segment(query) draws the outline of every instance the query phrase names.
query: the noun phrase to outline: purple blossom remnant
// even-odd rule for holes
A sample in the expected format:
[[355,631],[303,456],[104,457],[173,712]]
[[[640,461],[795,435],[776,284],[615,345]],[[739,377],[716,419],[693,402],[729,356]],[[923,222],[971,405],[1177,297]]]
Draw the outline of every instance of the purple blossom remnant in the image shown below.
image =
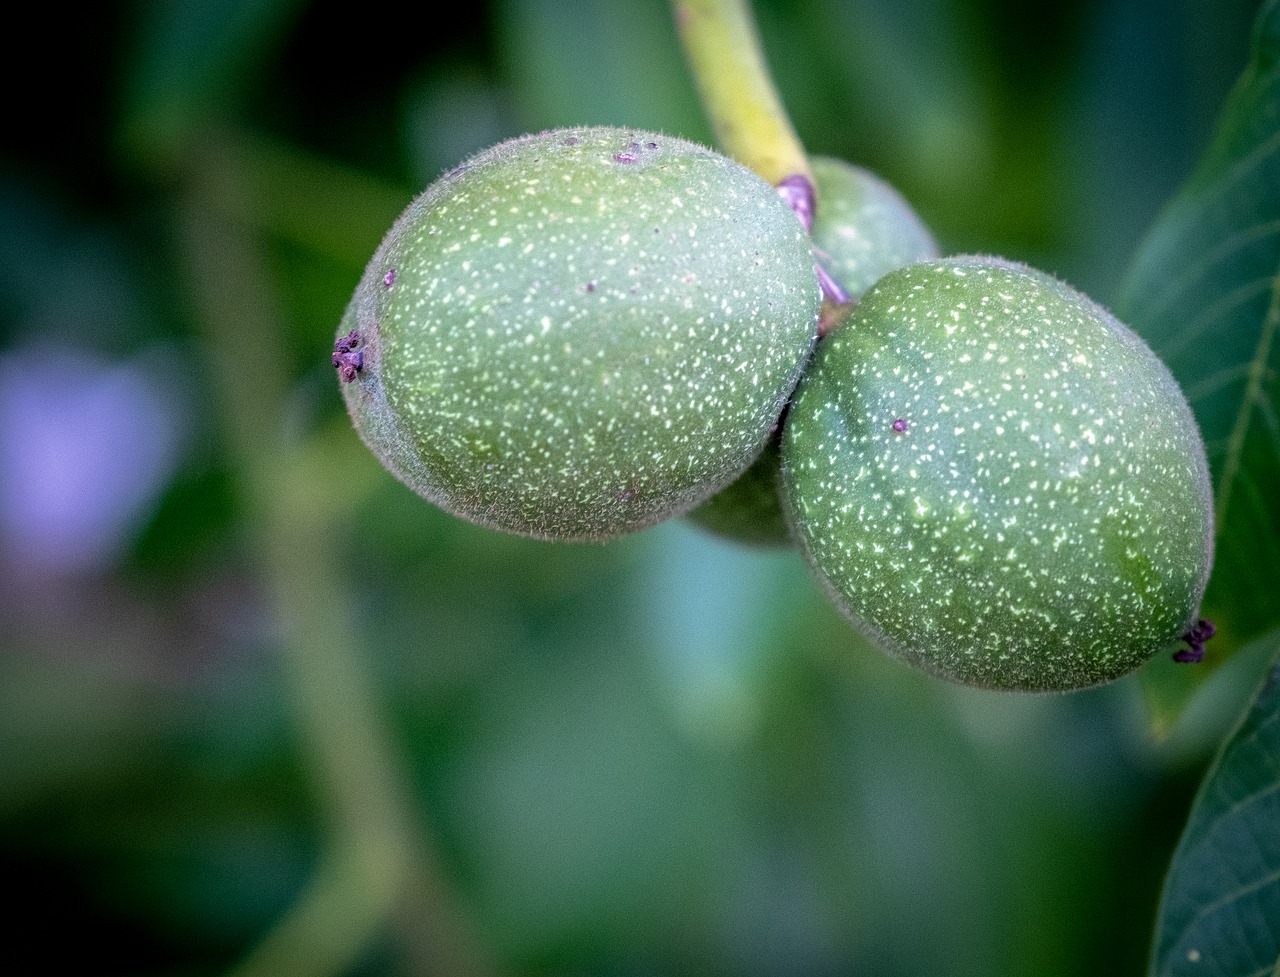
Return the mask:
[[1216,634],[1216,627],[1211,620],[1201,619],[1180,639],[1187,643],[1188,647],[1177,651],[1172,657],[1175,662],[1182,663],[1198,663],[1203,661],[1206,649],[1204,644]]
[[337,369],[341,382],[346,383],[353,382],[356,378],[357,372],[363,368],[363,351],[355,349],[361,340],[358,330],[353,329],[345,336],[341,337],[336,341],[331,360],[333,366]]
[[907,420],[903,418],[898,418],[893,421],[891,426],[893,431],[898,434],[902,434],[907,432],[909,426]]
[[383,283],[386,288],[389,289],[394,285],[396,278],[396,269],[392,268],[387,271],[383,278]]
[[816,192],[813,183],[804,174],[792,174],[782,179],[776,186],[776,191],[793,211],[807,232],[811,233],[816,209]]
[[851,298],[844,289],[821,264],[815,264],[815,269],[822,292],[823,299],[836,305],[844,305],[850,302]]

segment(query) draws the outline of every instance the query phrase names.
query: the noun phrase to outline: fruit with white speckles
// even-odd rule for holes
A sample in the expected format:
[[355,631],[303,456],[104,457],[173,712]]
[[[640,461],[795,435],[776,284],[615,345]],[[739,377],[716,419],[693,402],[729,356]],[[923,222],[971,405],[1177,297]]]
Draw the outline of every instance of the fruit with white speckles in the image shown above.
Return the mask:
[[1122,676],[1177,640],[1195,621],[1212,560],[1212,497],[1203,445],[1187,402],[1168,370],[1138,337],[1092,301],[1050,276],[994,259],[959,258],[915,265],[878,280],[846,322],[823,341],[791,407],[783,441],[784,500],[807,558],[842,610],[879,646],[933,673],[967,684],[998,689],[1045,691],[1086,687]]
[[[937,246],[928,228],[896,189],[868,170],[829,157],[815,157],[811,160],[817,191],[817,209],[812,234],[820,262],[851,298],[857,300],[878,278],[895,269],[939,256]],[[790,539],[778,492],[778,453],[776,442],[734,483],[693,511],[689,518],[703,528],[734,541],[756,545],[787,545]]]
[[815,341],[820,297],[810,243],[798,221],[772,188],[744,167],[708,149],[675,138],[621,129],[583,128],[524,137],[490,148],[440,179],[395,224],[368,267],[340,327],[334,366],[353,381],[342,385],[354,423],[373,452],[411,489],[450,512],[484,525],[541,539],[608,539],[686,512],[737,477],[764,447]]

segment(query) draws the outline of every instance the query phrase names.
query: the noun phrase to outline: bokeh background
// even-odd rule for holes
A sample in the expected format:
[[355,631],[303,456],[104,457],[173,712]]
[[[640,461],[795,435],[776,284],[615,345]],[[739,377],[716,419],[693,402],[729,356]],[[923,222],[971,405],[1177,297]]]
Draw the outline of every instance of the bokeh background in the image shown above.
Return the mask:
[[[583,122],[632,125],[710,141],[665,5],[657,0],[509,0],[405,10],[342,0],[155,0],[44,9],[45,28],[0,37],[0,873],[14,901],[0,918],[0,941],[10,973],[467,975],[1119,975],[1142,971],[1162,876],[1199,777],[1258,672],[1249,662],[1222,671],[1175,730],[1152,730],[1137,677],[1073,696],[1028,697],[972,692],[919,675],[869,649],[823,599],[795,554],[740,550],[675,522],[607,546],[560,546],[510,538],[453,520],[411,495],[370,458],[346,420],[328,356],[343,306],[384,230],[414,194],[468,153],[518,133]],[[806,146],[875,168],[906,192],[950,252],[988,252],[1028,261],[1109,302],[1135,245],[1206,143],[1218,105],[1244,64],[1254,0],[759,0],[764,46]]]

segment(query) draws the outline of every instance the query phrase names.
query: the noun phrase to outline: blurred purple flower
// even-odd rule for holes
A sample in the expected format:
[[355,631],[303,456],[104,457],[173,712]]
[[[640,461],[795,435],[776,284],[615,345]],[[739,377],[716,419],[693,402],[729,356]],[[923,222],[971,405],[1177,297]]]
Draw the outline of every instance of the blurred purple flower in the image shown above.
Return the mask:
[[35,347],[0,354],[0,417],[0,531],[13,570],[56,574],[100,569],[112,563],[149,516],[176,469],[185,426],[181,401],[173,392],[172,371],[157,368],[159,357],[144,356],[116,364],[75,349]]

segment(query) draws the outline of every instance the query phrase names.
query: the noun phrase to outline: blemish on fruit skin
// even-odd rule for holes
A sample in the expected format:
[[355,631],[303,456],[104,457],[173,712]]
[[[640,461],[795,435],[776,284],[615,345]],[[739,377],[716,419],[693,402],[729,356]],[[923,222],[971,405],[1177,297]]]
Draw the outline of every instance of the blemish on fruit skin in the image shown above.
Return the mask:
[[614,161],[623,164],[629,164],[634,163],[638,160],[636,154],[632,152],[619,152],[614,155]]
[[385,288],[390,289],[395,284],[396,276],[396,268],[390,268],[383,277],[383,284]]
[[352,383],[356,378],[357,372],[363,368],[364,360],[363,351],[356,349],[361,338],[358,330],[352,329],[345,335],[336,340],[331,360],[332,365],[337,369],[340,380],[344,383]]
[[[1170,374],[1144,345],[1097,306],[1047,275],[976,259],[951,259],[891,273],[865,294],[846,325],[823,341],[793,404],[783,444],[788,504],[808,558],[856,624],[885,649],[952,680],[993,688],[1043,690],[1081,687],[1117,678],[1174,641],[1204,591],[1212,545],[1208,474],[1194,421]],[[886,446],[878,418],[900,416],[909,407],[912,441]]]
[[908,422],[903,418],[897,418],[892,423],[891,427],[894,432],[898,434],[906,433],[908,429]]
[[1199,619],[1196,625],[1189,629],[1180,639],[1187,643],[1187,648],[1179,650],[1172,655],[1173,661],[1180,663],[1199,663],[1203,661],[1206,651],[1206,644],[1216,633],[1216,625],[1208,619]]

